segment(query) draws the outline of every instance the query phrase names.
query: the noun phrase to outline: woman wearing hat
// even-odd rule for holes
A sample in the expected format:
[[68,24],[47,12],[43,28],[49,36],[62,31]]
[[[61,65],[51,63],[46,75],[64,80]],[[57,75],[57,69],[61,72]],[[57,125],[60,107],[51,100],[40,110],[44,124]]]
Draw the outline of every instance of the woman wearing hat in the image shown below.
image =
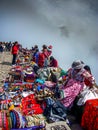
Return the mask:
[[68,72],[67,82],[66,83],[62,88],[60,92],[61,101],[64,105],[65,107],[70,108],[73,104],[73,102],[78,94],[86,87],[84,80],[87,79],[88,79],[90,83],[90,87],[92,87],[95,83],[94,77],[89,73],[88,72],[88,71],[84,69],[84,63],[82,61],[78,60],[76,62],[75,60],[72,64],[72,67],[71,68]]

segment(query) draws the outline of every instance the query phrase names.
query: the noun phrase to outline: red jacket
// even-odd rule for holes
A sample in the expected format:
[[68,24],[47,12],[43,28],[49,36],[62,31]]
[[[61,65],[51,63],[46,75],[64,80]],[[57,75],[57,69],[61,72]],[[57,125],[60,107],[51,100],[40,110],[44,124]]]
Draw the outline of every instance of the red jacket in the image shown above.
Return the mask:
[[14,45],[12,48],[12,54],[18,54],[18,51],[19,49],[17,45]]
[[44,65],[45,57],[44,53],[39,53],[38,64],[39,67],[43,67]]

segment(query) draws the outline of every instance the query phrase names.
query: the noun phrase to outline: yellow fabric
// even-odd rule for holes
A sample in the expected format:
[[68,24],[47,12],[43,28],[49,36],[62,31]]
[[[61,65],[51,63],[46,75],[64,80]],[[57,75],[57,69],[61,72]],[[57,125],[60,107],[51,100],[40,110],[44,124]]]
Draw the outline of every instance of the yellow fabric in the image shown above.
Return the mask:
[[33,61],[30,63],[33,65],[37,64]]
[[12,104],[9,108],[9,110],[13,110],[14,109],[14,105]]

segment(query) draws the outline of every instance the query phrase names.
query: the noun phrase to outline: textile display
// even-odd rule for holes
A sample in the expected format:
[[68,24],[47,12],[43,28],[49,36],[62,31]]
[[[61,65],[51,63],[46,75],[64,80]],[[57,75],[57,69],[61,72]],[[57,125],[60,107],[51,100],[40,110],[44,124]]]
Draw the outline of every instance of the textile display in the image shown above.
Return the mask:
[[[77,107],[85,106],[83,113],[81,125],[84,129],[89,130],[98,130],[98,99],[95,99],[98,97],[97,92],[97,87],[95,91],[93,87],[95,83],[95,80],[92,74],[91,74],[86,70],[84,68],[84,64],[81,60],[73,62],[71,67],[69,70],[65,71],[58,67],[58,61],[51,55],[50,51],[48,55],[47,47],[49,46],[43,45],[43,52],[40,52],[37,44],[36,47],[29,50],[27,49],[21,48],[18,55],[14,65],[12,65],[6,78],[2,80],[2,85],[0,89],[0,129],[5,130],[72,130],[69,128],[72,124],[68,114],[70,114],[72,106],[76,105],[74,102],[77,97],[78,99]],[[54,64],[51,64],[52,59],[56,60]],[[85,85],[87,89],[83,92]],[[50,45],[48,49],[53,49]],[[95,100],[87,100],[89,99],[93,99]],[[74,110],[78,113],[76,109]]]

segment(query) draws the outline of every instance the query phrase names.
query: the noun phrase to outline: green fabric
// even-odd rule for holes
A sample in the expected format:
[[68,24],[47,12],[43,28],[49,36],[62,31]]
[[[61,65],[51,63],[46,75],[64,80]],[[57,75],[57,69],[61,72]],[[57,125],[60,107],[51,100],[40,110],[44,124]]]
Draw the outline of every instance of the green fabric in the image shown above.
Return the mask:
[[63,75],[67,75],[67,71],[63,70],[61,70],[60,77],[65,76]]

